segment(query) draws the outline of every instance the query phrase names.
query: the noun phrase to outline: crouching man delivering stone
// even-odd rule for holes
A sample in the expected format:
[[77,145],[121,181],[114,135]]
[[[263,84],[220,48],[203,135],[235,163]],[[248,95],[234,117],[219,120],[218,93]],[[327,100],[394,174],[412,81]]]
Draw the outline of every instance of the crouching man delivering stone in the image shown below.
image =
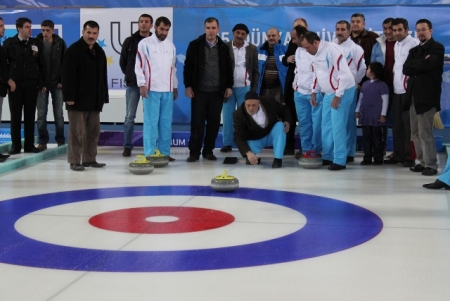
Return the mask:
[[276,101],[272,101],[266,98],[259,97],[255,91],[250,91],[245,94],[245,102],[233,113],[234,121],[234,141],[243,157],[246,157],[246,163],[253,165],[259,164],[261,159],[256,156],[265,146],[273,146],[274,158],[272,168],[280,168],[282,164],[283,155],[286,142],[286,134],[289,130],[291,122],[291,116],[287,107],[282,105]]

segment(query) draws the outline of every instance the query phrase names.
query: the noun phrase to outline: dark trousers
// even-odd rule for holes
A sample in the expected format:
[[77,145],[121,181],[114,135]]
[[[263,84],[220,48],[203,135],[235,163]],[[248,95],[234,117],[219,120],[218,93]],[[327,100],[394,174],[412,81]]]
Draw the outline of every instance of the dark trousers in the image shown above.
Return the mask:
[[409,110],[407,111],[403,111],[403,105],[405,94],[394,94],[392,104],[392,114],[393,124],[392,128],[393,136],[393,145],[395,154],[394,159],[399,162],[403,162],[406,160],[411,160],[411,147],[410,143],[411,139],[410,114]]
[[97,148],[100,130],[100,111],[95,111],[85,112],[72,110],[68,110],[69,126],[68,149],[67,156],[68,154],[68,163],[73,164],[80,164],[81,162],[96,162]]
[[[219,131],[221,114],[223,103],[223,95],[220,91],[214,92],[195,91],[194,97],[191,101],[191,134],[189,144],[190,156],[199,157],[201,152],[204,156],[206,154],[212,154],[213,150],[215,147],[215,141]],[[206,122],[206,133],[205,130],[205,120]],[[203,142],[203,151],[201,151],[202,147]]]
[[383,162],[383,153],[384,149],[383,140],[383,131],[382,126],[362,126],[363,140],[364,161],[368,162],[372,162],[372,156],[376,162]]
[[[286,87],[285,92],[286,90],[285,97],[285,104],[288,108],[290,112],[292,123],[288,132],[286,135],[286,144],[285,148],[288,149],[295,149],[295,134],[297,118],[296,109],[294,99],[294,91],[290,84],[290,88]],[[301,145],[300,148],[301,150]]]
[[26,150],[34,147],[34,133],[35,129],[34,127],[35,121],[38,90],[36,82],[29,82],[25,84],[16,83],[17,85],[15,91],[9,93],[9,102],[11,121],[11,131],[12,149],[17,150],[21,150],[21,135],[20,135],[22,115],[22,111],[23,109],[24,121],[24,136],[25,140],[24,145],[24,149]]

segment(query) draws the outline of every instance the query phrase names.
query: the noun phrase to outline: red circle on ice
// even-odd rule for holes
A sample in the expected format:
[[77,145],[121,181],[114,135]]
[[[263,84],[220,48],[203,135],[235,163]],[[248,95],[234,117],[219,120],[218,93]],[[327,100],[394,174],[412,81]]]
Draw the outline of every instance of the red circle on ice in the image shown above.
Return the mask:
[[163,207],[149,207],[131,208],[112,211],[96,215],[88,220],[91,225],[101,229],[118,232],[146,234],[160,234],[183,233],[202,231],[219,228],[228,225],[236,219],[230,214],[216,210],[204,208],[182,207],[175,207],[165,206]]

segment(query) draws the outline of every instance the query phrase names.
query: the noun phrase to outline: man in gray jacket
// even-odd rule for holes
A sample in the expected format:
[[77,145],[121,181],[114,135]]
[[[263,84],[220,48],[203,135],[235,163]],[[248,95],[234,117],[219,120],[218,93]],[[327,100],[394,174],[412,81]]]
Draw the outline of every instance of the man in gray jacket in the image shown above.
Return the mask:
[[236,109],[236,107],[240,107],[244,101],[244,96],[249,90],[256,91],[259,79],[258,56],[257,48],[254,44],[249,44],[246,40],[249,32],[248,28],[245,24],[239,23],[234,26],[233,30],[233,40],[227,43],[232,61],[234,79],[233,92],[230,98],[224,100],[222,111],[223,129],[222,128],[223,142],[223,146],[220,151],[223,152],[229,152],[232,150],[233,133],[233,113]]

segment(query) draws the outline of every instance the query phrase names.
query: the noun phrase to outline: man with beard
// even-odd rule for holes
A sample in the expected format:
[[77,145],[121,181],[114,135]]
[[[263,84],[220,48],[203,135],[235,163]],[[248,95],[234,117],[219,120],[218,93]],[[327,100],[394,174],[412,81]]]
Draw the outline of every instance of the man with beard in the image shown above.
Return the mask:
[[144,155],[147,157],[155,153],[156,149],[173,161],[170,156],[170,147],[172,135],[172,125],[173,101],[178,98],[176,70],[176,50],[174,44],[170,41],[166,39],[172,24],[169,19],[165,17],[159,17],[155,22],[155,34],[144,39],[139,43],[135,68],[137,83],[140,90],[140,94],[143,98],[144,112],[144,136],[143,140],[144,146]]
[[436,112],[440,111],[440,104],[444,55],[445,50],[443,45],[435,41],[432,37],[433,30],[431,21],[425,19],[421,19],[416,22],[416,30],[420,43],[419,45],[411,49],[403,66],[403,73],[409,77],[407,86],[406,101],[404,105],[404,109],[410,108],[410,114],[411,134],[419,164],[409,169],[414,172],[420,172],[425,176],[431,176],[437,174],[437,157],[434,137],[432,132],[434,116]]
[[223,152],[229,152],[232,150],[233,134],[233,113],[236,109],[236,107],[240,107],[244,101],[245,94],[250,90],[255,91],[259,80],[258,59],[257,47],[253,44],[249,44],[246,40],[249,32],[248,27],[244,24],[240,23],[235,25],[233,29],[233,40],[226,43],[229,49],[234,71],[234,78],[233,93],[229,98],[224,100],[222,112],[223,116],[223,129],[222,133],[223,137],[223,146],[220,151]]
[[133,148],[132,137],[133,136],[136,113],[140,97],[140,90],[136,82],[135,65],[138,45],[141,40],[152,35],[150,31],[153,25],[153,19],[151,15],[143,14],[138,18],[138,26],[139,30],[125,40],[122,46],[120,58],[120,67],[125,76],[126,90],[126,114],[124,124],[124,149],[122,155],[126,157],[130,156]]

